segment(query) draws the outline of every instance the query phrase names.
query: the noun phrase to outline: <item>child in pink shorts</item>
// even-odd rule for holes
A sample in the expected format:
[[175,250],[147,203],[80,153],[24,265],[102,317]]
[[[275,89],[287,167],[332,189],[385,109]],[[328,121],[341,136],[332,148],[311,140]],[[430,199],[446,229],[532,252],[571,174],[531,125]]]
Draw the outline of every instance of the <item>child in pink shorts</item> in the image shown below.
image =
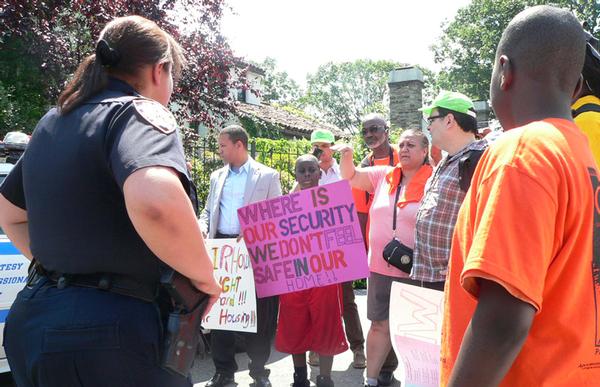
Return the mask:
[[[343,307],[341,285],[335,284],[323,287],[318,287],[286,294],[280,296],[280,304],[278,325],[276,334],[275,347],[280,352],[292,354],[295,372],[293,387],[309,387],[310,383],[308,379],[306,360],[306,352],[311,351],[320,354],[320,373],[317,378],[317,387],[334,387],[331,377],[331,371],[334,355],[344,352],[348,348],[342,322]],[[318,160],[313,155],[302,155],[296,161],[295,168],[296,180],[301,190],[318,186],[321,171],[318,164]]]

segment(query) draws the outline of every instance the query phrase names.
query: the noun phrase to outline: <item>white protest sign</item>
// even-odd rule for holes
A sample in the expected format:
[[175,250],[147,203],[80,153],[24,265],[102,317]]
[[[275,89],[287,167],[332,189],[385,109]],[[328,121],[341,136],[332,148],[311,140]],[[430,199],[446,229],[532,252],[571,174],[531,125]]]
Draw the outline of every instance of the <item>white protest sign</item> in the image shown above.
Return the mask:
[[239,242],[234,239],[210,239],[205,241],[208,253],[213,263],[215,278],[221,286],[223,291],[219,299],[214,305],[211,310],[203,320],[202,327],[207,329],[226,330],[257,333],[256,301],[254,279],[250,258],[243,240]]
[[440,368],[440,345],[444,298],[443,292],[435,290],[394,282],[391,289],[390,306],[390,336],[394,350],[398,357],[402,366],[401,383],[403,387],[435,387],[439,386]]

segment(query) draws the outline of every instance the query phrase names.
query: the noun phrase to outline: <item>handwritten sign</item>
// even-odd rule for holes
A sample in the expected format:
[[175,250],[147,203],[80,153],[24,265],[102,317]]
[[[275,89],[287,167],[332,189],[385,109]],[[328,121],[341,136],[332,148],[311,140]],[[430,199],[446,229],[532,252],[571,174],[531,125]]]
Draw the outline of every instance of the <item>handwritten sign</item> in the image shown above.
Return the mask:
[[255,203],[239,209],[238,214],[243,235],[252,263],[257,293],[259,298],[359,279],[368,276],[368,266],[364,244],[350,188],[347,180],[330,184]]
[[219,299],[205,317],[202,323],[203,328],[210,329],[249,332],[257,333],[256,303],[255,288],[249,255],[243,241],[238,242],[234,239],[210,239],[205,241],[208,251],[213,263],[215,278],[221,286],[223,291]]
[[440,344],[443,309],[443,292],[435,290],[394,282],[391,289],[390,304],[390,331],[393,347],[402,365],[401,385],[408,387],[437,387],[439,383]]

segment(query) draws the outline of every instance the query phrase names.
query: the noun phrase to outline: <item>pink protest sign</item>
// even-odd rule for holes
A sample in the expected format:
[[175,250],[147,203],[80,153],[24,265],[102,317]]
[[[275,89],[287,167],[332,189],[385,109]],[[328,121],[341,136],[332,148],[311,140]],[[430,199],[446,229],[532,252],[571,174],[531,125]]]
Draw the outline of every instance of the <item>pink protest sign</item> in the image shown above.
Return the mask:
[[330,184],[251,204],[238,210],[238,216],[254,273],[256,291],[259,298],[334,284],[367,277],[368,267],[366,254],[355,207],[347,180]]

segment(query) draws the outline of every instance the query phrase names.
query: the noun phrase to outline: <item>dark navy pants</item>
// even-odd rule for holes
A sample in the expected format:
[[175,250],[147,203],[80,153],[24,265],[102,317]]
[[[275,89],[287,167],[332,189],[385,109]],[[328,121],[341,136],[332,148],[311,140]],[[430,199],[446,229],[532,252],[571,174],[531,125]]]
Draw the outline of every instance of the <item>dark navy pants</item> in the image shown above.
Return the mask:
[[250,333],[246,332],[242,333],[222,330],[211,330],[211,346],[212,356],[216,371],[232,377],[239,368],[235,359],[235,335],[237,334],[241,336],[245,339],[246,351],[251,362],[248,364],[249,374],[253,379],[262,376],[269,376],[270,370],[266,369],[265,367],[270,355],[272,339],[276,328],[276,322],[278,307],[278,297],[266,297],[268,298],[257,299],[257,333]]
[[46,279],[41,279],[37,284],[23,289],[18,295],[7,317],[4,335],[4,346],[15,382],[19,387],[124,386],[189,387],[193,384],[187,379],[170,373],[159,366],[161,342],[161,322],[157,305],[132,298],[96,289],[71,286],[61,289],[49,284]]

